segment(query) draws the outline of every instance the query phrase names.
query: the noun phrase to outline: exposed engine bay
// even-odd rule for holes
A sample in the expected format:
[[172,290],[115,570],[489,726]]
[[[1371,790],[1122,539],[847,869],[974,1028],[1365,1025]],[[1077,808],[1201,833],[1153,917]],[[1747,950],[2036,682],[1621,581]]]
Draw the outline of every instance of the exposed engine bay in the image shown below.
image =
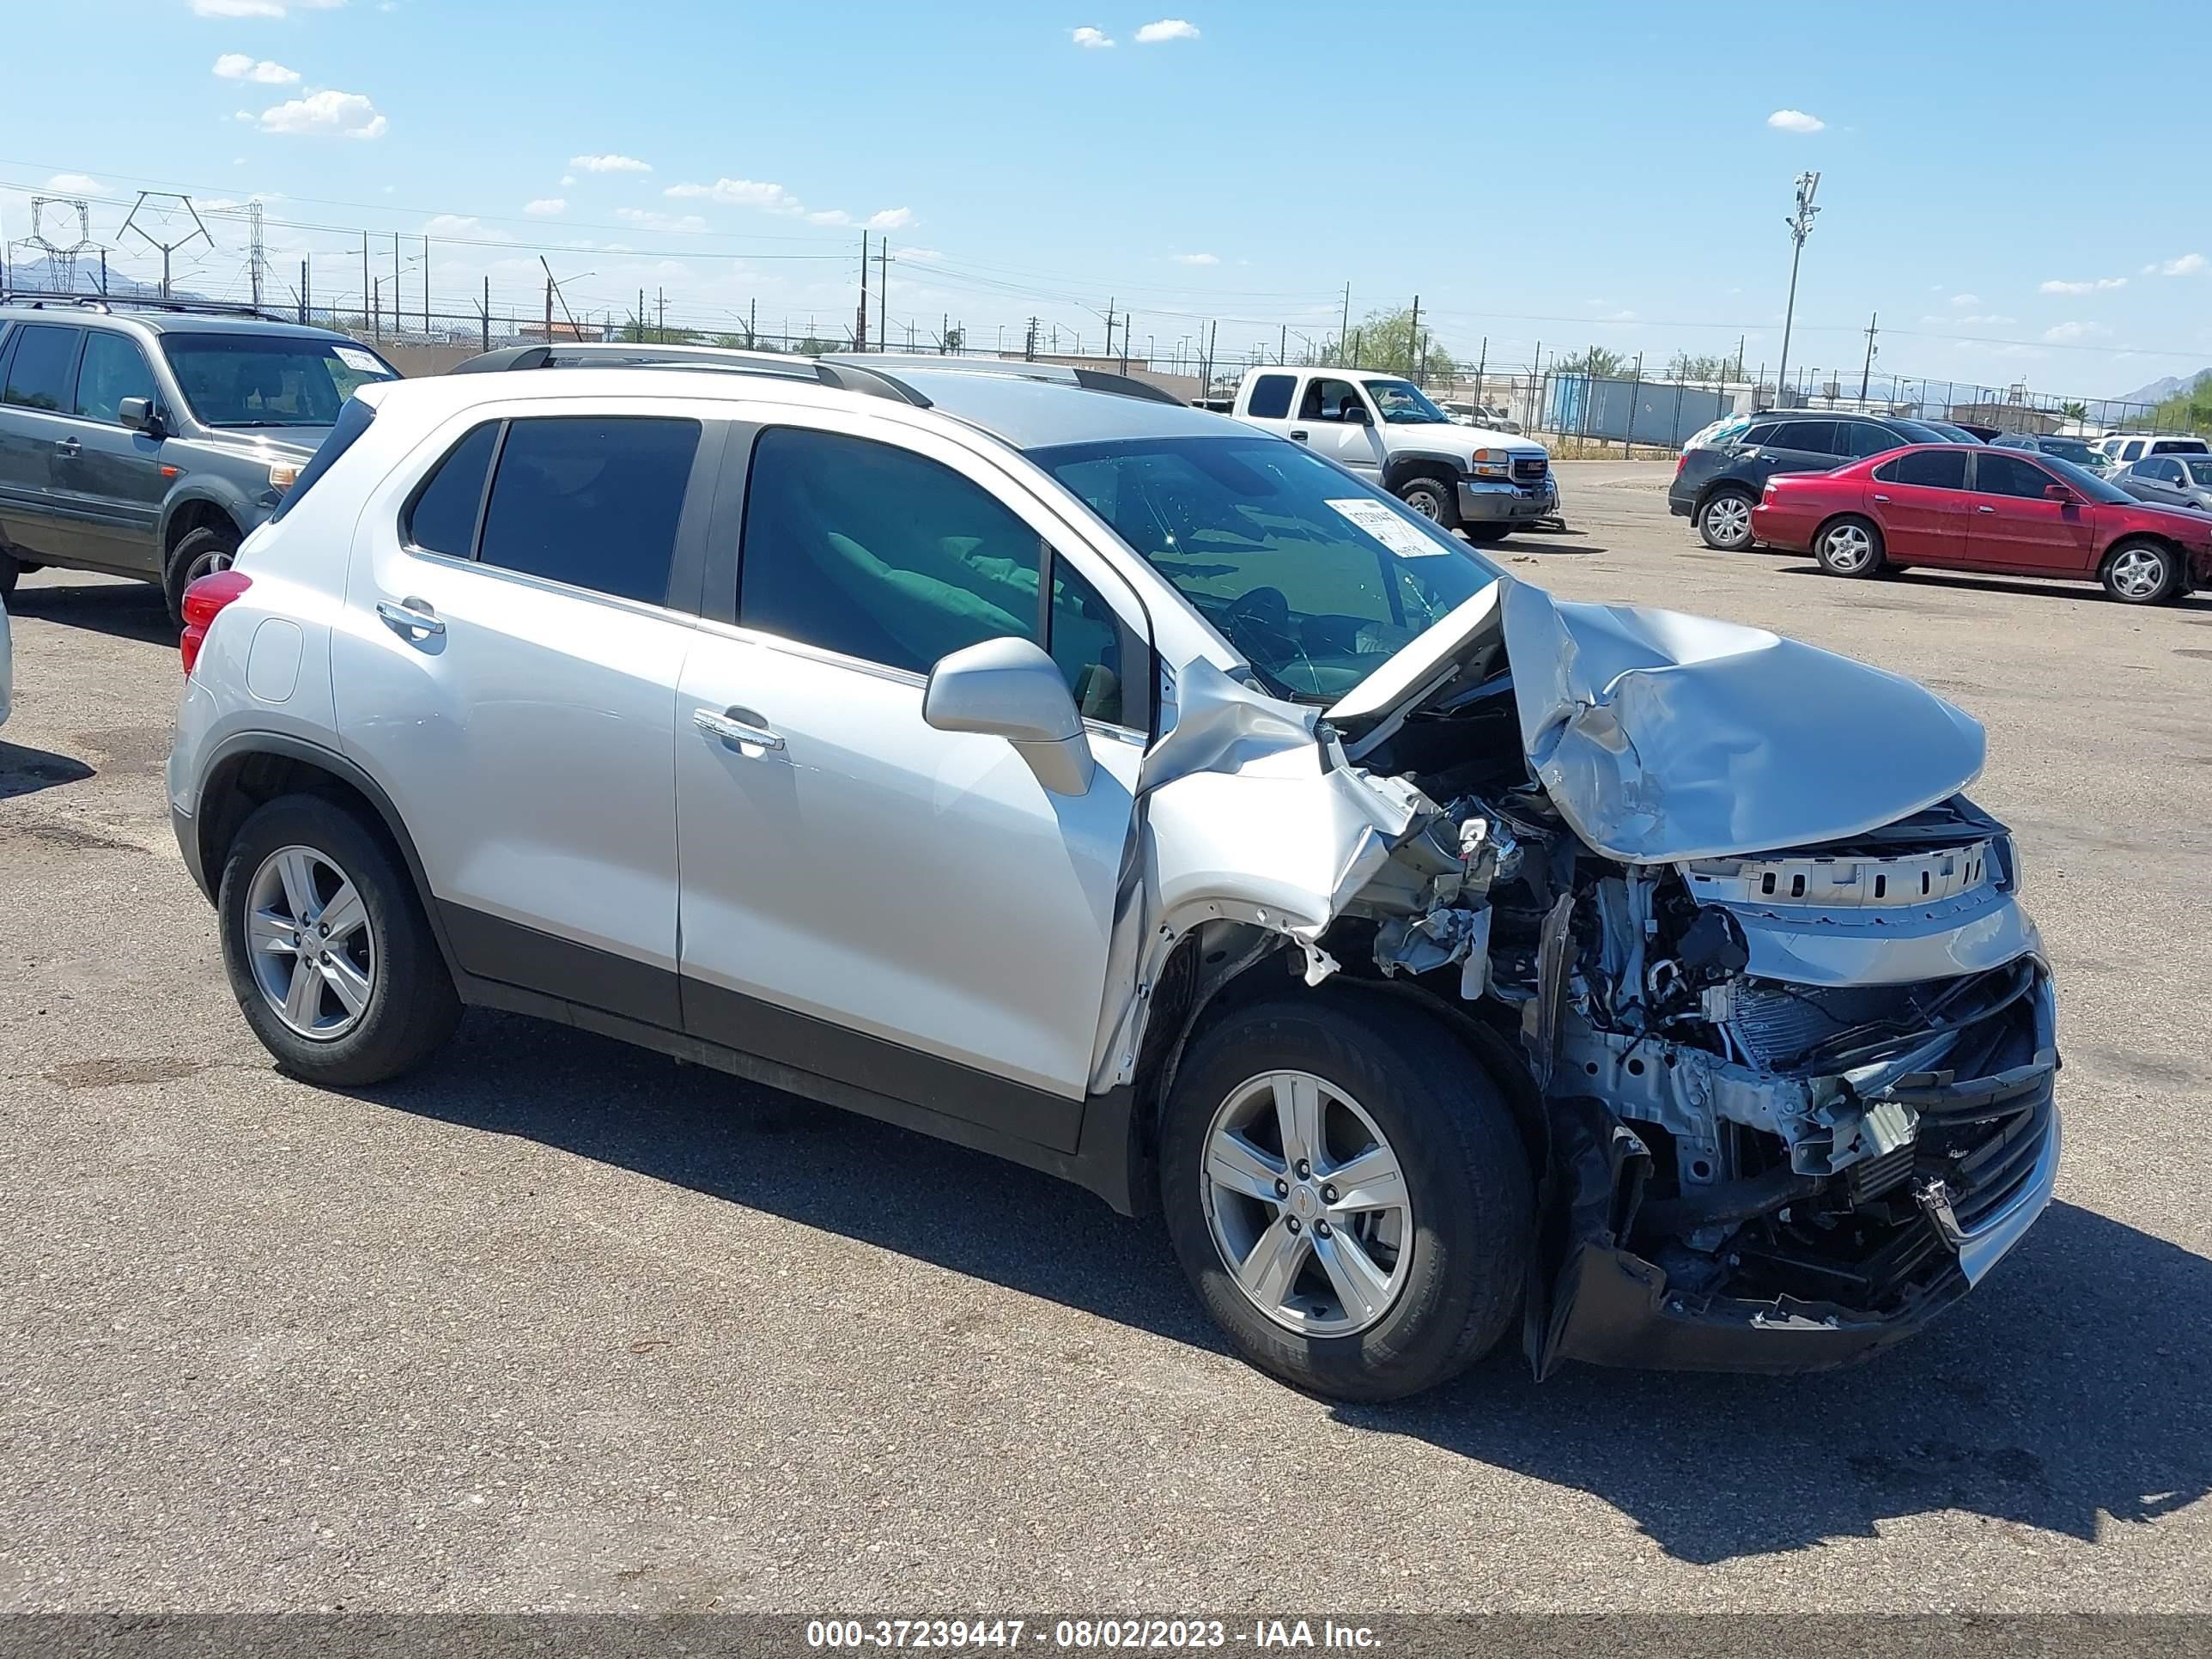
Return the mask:
[[[1207,781],[1255,787],[1279,769],[1262,731],[1233,721],[1237,778],[1206,767],[1152,798],[1155,914],[1204,927],[1268,930],[1245,953],[1295,945],[1310,984],[1339,973],[1413,988],[1516,1050],[1532,1087],[1543,1238],[1528,1297],[1528,1349],[1540,1375],[1560,1360],[1784,1370],[1844,1362],[1898,1339],[1960,1294],[2014,1243],[2046,1200],[2057,1157],[2056,1011],[2038,937],[2017,903],[2018,859],[2009,834],[1959,792],[1980,769],[1980,729],[1920,688],[1804,647],[1779,660],[1774,636],[1661,614],[1564,605],[1510,581],[1456,652],[1404,696],[1316,723],[1318,769],[1301,796],[1312,840],[1276,830],[1280,880],[1249,907],[1212,901],[1194,923],[1158,839],[1230,799]],[[1926,744],[1829,742],[1779,768],[1759,750],[1790,717],[1758,706],[1763,672],[1832,697],[1845,671],[1883,684],[1851,689],[1855,720],[1921,699],[1941,713]],[[1762,833],[1826,823],[1836,833],[1768,846]],[[1650,757],[1672,750],[1680,775],[1653,774]],[[1173,919],[1153,935],[1161,951],[1182,931]],[[1200,726],[1206,687],[1184,688]],[[1547,646],[1532,677],[1528,639]]]

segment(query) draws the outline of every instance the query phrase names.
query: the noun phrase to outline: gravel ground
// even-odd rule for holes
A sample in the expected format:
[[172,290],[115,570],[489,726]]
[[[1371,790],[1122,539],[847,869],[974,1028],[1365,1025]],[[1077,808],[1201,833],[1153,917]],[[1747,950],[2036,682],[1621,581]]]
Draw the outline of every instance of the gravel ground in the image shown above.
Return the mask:
[[2079,589],[1963,576],[1840,583],[1796,557],[1707,553],[1663,507],[1664,465],[1563,465],[1571,534],[1516,538],[1496,555],[1565,595],[1661,603],[1784,630],[1926,680],[1988,723],[1992,762],[1978,798],[2014,825],[2062,990],[2069,1151],[2056,1204],[2012,1257],[1947,1323],[1865,1369],[1786,1381],[1569,1371],[1539,1387],[1509,1358],[1408,1408],[1338,1408],[1277,1387],[1227,1357],[1188,1295],[1160,1232],[1026,1171],[574,1032],[480,1012],[416,1078],[357,1097],[320,1092],[275,1074],[228,998],[210,920],[171,844],[159,781],[179,678],[154,590],[47,572],[15,596],[16,713],[0,741],[0,1609],[1184,1611],[2203,1609],[2212,1606],[2211,1140],[2196,1134],[2211,1094],[2205,821],[2212,816],[2212,600],[2144,613]]

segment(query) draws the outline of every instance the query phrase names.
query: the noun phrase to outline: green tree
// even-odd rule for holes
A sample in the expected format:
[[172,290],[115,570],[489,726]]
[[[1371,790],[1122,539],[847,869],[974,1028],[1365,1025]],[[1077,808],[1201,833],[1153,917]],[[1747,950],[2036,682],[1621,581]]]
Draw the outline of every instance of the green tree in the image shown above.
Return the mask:
[[964,347],[964,327],[956,325],[949,327],[945,333],[943,346],[944,351],[949,354],[960,352]]
[[1456,379],[1460,368],[1455,360],[1425,325],[1416,340],[1410,307],[1370,311],[1355,330],[1349,350],[1338,342],[1314,355],[1338,366],[1352,366],[1419,378],[1425,383],[1440,383]]
[[1595,378],[1620,378],[1629,368],[1629,361],[1621,354],[1601,346],[1592,345],[1573,356],[1556,358],[1552,366],[1555,373],[1587,375]]
[[2086,404],[2079,401],[2069,401],[2063,404],[2060,413],[2065,419],[2078,422],[2086,421],[2087,413]]
[[1734,369],[1733,360],[1724,355],[1695,354],[1678,350],[1669,361],[1668,374],[1673,380],[1685,381],[1721,381],[1729,378]]
[[810,333],[799,342],[793,349],[798,354],[815,357],[818,357],[840,349],[835,343],[824,341]]

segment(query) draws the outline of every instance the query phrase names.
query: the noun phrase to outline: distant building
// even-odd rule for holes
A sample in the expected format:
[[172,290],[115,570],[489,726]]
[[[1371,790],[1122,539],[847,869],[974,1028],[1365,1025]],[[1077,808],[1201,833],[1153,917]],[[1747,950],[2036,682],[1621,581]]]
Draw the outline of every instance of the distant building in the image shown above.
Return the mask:
[[1941,416],[1953,422],[1994,426],[2008,432],[2046,435],[2057,434],[2066,420],[2058,413],[2008,401],[1986,401],[1951,404]]

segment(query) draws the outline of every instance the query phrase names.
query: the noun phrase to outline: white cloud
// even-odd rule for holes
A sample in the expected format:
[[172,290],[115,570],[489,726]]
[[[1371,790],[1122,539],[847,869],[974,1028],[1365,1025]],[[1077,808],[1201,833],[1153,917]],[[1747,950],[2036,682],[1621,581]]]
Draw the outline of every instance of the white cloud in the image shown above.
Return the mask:
[[222,54],[213,64],[213,73],[221,78],[272,85],[291,85],[298,82],[301,77],[298,72],[274,61],[253,59],[249,54],[234,52]]
[[706,221],[698,215],[686,215],[679,217],[653,210],[623,206],[616,209],[616,216],[626,224],[656,231],[690,234],[702,233],[708,228]]
[[2042,337],[2045,340],[2057,343],[2077,342],[2109,334],[2111,331],[2106,325],[2095,322],[2069,321],[2045,330]]
[[687,183],[668,186],[662,193],[671,198],[709,200],[723,205],[742,206],[787,214],[804,213],[803,204],[779,184],[724,177],[711,185]]
[[2204,255],[2195,252],[2163,262],[2155,262],[2142,267],[2142,274],[2176,276],[2201,273],[2208,268],[2208,262]]
[[70,195],[88,195],[104,192],[106,187],[100,180],[81,173],[61,173],[52,176],[46,182],[46,189]]
[[1216,265],[1219,263],[1218,257],[1212,252],[1178,253],[1170,256],[1174,262],[1188,265],[1200,266]]
[[615,153],[573,156],[568,163],[571,167],[592,173],[648,173],[653,170],[649,163],[634,157]]
[[380,137],[387,131],[388,122],[366,95],[326,88],[264,110],[258,119],[264,131],[298,136],[335,136],[366,140]]
[[568,204],[565,199],[558,197],[532,199],[525,204],[524,212],[530,216],[554,216],[565,213]]
[[563,174],[559,182],[562,188],[573,186],[578,182],[573,174]]
[[1085,26],[1073,29],[1070,34],[1073,43],[1079,47],[1088,50],[1111,48],[1115,45],[1115,41],[1097,28]]
[[2127,285],[2128,278],[2121,276],[2074,281],[2051,279],[2040,283],[2039,292],[2046,295],[2080,295],[2099,291],[2120,289]]
[[1824,130],[1826,123],[1812,114],[1791,108],[1782,108],[1772,112],[1766,118],[1766,125],[1775,129],[1803,134],[1814,133]]
[[1981,301],[1978,295],[1969,293],[1960,293],[1951,296],[1948,303],[1954,307],[1970,307],[1979,305]]
[[906,228],[915,222],[915,216],[911,209],[904,207],[880,210],[872,215],[866,222],[867,227],[881,231]]
[[1135,32],[1134,38],[1139,44],[1155,44],[1182,40],[1194,40],[1200,38],[1200,30],[1186,20],[1170,18],[1145,24]]

